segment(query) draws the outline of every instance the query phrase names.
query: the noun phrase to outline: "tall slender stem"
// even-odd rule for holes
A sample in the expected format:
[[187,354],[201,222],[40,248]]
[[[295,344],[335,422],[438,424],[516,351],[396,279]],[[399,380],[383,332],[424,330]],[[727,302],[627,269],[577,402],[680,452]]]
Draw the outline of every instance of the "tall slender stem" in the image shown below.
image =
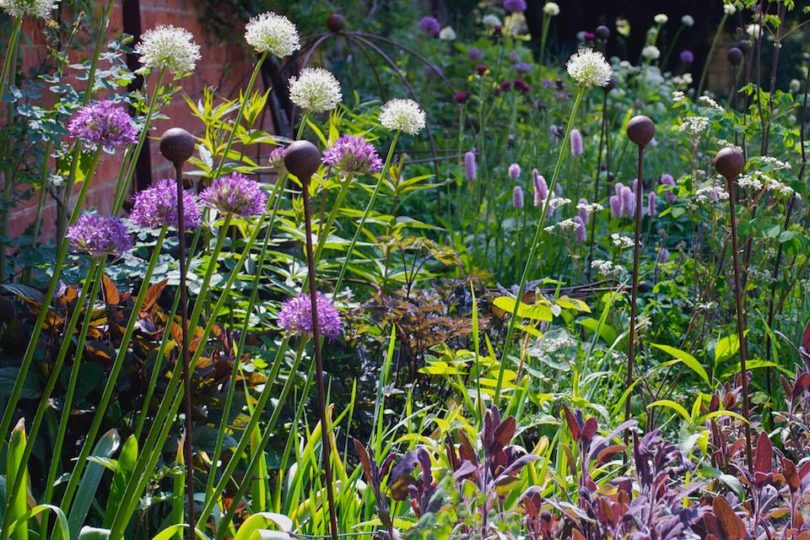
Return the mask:
[[725,12],[719,23],[713,38],[704,64],[698,86],[696,96],[702,95],[703,90],[710,63],[714,54],[718,42],[728,16]]
[[305,179],[301,179],[303,186],[302,193],[306,238],[306,254],[308,269],[309,292],[311,305],[313,343],[316,366],[316,383],[318,391],[318,405],[320,418],[323,450],[324,454],[323,463],[327,496],[329,507],[330,531],[332,540],[338,540],[338,529],[332,479],[331,460],[332,450],[330,436],[331,431],[326,412],[326,393],[323,368],[321,335],[319,322],[318,303],[318,294],[315,271],[315,262],[312,238],[311,214],[309,196],[309,178]]
[[[626,370],[626,388],[632,388],[636,349],[637,317],[638,311],[637,307],[641,243],[642,213],[644,204],[643,197],[643,158],[644,148],[639,146],[636,194],[635,223],[631,299],[631,309],[627,363]],[[631,392],[627,397],[625,403],[625,422],[631,418]]]
[[[608,136],[607,110],[608,90],[604,89],[602,116],[600,127],[596,173],[594,180],[594,194],[592,202],[595,203],[599,201],[599,192],[603,150],[605,145],[605,140]],[[589,243],[589,251],[586,268],[586,281],[590,282],[591,274],[591,265],[593,258],[596,224],[598,212],[593,212],[591,216]]]
[[188,505],[188,520],[189,526],[186,530],[186,535],[189,540],[193,540],[195,535],[194,490],[192,455],[192,414],[191,391],[191,375],[189,371],[188,312],[187,286],[186,282],[187,274],[185,251],[185,232],[184,199],[182,173],[183,162],[174,163],[175,168],[177,197],[178,248],[179,270],[179,286],[182,342],[181,347],[181,356],[183,364],[184,403],[185,407],[185,435],[183,439],[183,450],[186,469],[186,493]]
[[745,425],[746,439],[746,455],[749,472],[753,473],[753,463],[751,439],[752,435],[750,421],[750,407],[749,403],[746,358],[747,354],[745,336],[745,329],[744,294],[742,289],[741,272],[739,257],[739,248],[736,213],[736,181],[732,178],[727,181],[729,196],[730,222],[732,245],[732,258],[734,270],[734,288],[737,316],[737,330],[739,343],[740,373],[742,389],[743,415],[747,421]]

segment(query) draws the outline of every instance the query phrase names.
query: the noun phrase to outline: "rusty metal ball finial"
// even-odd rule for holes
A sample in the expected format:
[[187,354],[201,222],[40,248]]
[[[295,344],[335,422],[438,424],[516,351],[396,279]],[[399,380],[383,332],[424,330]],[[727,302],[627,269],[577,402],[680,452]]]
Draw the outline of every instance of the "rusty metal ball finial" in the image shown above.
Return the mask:
[[746,162],[743,152],[737,148],[724,148],[717,153],[714,162],[717,172],[721,174],[726,180],[730,182],[737,178],[742,172],[745,166]]
[[740,65],[743,61],[744,55],[741,49],[737,47],[731,47],[728,51],[727,56],[729,63],[734,66]]
[[185,162],[193,155],[195,147],[195,142],[193,137],[187,130],[180,128],[170,128],[161,135],[159,148],[162,155],[171,162],[176,164]]
[[345,19],[341,14],[337,13],[332,13],[327,17],[326,25],[329,31],[333,33],[338,33],[342,32],[345,26]]
[[646,147],[655,135],[655,124],[650,118],[644,115],[636,115],[629,122],[626,130],[628,138],[635,144],[642,148]]
[[287,147],[284,156],[284,163],[287,170],[299,179],[303,181],[310,178],[318,169],[321,163],[321,155],[317,147],[310,142],[305,140],[300,140],[294,142]]

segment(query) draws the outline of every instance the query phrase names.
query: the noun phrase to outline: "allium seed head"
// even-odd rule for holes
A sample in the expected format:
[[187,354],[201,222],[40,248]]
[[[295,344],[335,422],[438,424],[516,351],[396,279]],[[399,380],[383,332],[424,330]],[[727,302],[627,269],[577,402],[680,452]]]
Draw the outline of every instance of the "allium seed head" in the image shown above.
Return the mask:
[[298,77],[291,77],[289,84],[291,101],[303,109],[315,113],[330,111],[336,108],[342,98],[341,86],[332,73],[322,68],[304,68]]
[[135,48],[135,53],[140,56],[139,62],[146,67],[153,69],[164,69],[170,71],[177,77],[183,77],[193,72],[200,57],[199,47],[195,42],[191,33],[187,30],[169,25],[163,25],[146,31],[142,36],[141,41]]
[[262,53],[267,52],[281,58],[287,57],[300,48],[300,40],[298,31],[295,25],[287,18],[272,12],[265,12],[251,19],[246,26],[245,39],[257,52]]
[[414,135],[420,132],[425,126],[426,117],[424,112],[416,101],[408,99],[393,99],[384,104],[380,111],[379,120],[381,125],[385,128],[394,131],[400,131],[410,135]]

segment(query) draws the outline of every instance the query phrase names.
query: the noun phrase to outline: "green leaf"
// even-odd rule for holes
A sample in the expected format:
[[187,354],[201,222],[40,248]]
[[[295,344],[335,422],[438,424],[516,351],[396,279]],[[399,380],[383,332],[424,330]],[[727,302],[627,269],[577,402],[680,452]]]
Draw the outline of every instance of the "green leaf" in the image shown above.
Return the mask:
[[695,357],[686,352],[671,346],[660,344],[652,344],[652,346],[668,354],[688,367],[698,375],[707,385],[711,386],[709,376],[706,370]]
[[[103,465],[91,461],[87,466],[76,493],[74,504],[70,511],[69,524],[71,538],[76,538],[86,518],[105,470]],[[96,444],[91,456],[103,458],[109,458],[114,454],[120,445],[120,438],[117,430],[113,429],[103,435]]]
[[[791,377],[795,376],[795,374],[789,370],[774,362],[761,359],[749,359],[746,363],[746,369],[749,370],[764,368],[774,368]],[[727,368],[719,375],[719,379],[723,380],[735,376],[739,371],[739,366],[735,364]]]
[[[6,460],[6,476],[7,490],[6,497],[7,503],[5,521],[15,524],[8,537],[12,540],[28,540],[29,536],[28,527],[28,503],[27,496],[28,476],[27,465],[23,460],[27,440],[24,419],[20,419],[12,431],[8,444]],[[19,487],[16,492],[8,492],[14,489],[15,482]],[[17,476],[21,474],[21,482],[16,482]]]
[[78,540],[108,540],[111,532],[109,529],[103,529],[86,526],[81,529],[78,536]]
[[[541,321],[553,321],[553,314],[551,309],[548,305],[542,304],[535,304],[531,305],[520,302],[517,313],[518,317]],[[503,296],[495,299],[492,304],[511,315],[515,310],[515,299],[507,296]]]
[[689,415],[685,408],[677,402],[670,400],[659,400],[651,403],[647,406],[648,408],[657,407],[664,407],[673,410],[681,416],[688,424],[691,420]]
[[[264,512],[254,514],[246,520],[240,527],[235,535],[234,540],[253,540],[257,538],[291,539],[288,533],[292,528],[292,521],[287,517],[281,514]],[[282,530],[269,536],[262,533],[272,533],[266,529],[270,524]]]
[[714,354],[715,363],[716,365],[725,360],[737,354],[739,350],[740,346],[738,335],[734,333],[719,339],[716,344]]
[[133,434],[124,442],[118,460],[118,466],[114,473],[109,495],[103,523],[105,527],[111,528],[119,506],[136,464],[138,453],[138,442]]

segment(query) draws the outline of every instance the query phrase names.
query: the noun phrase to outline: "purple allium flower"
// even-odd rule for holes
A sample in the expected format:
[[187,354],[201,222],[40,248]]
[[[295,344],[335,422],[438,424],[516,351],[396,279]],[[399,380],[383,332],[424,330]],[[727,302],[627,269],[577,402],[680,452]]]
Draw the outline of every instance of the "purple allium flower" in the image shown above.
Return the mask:
[[660,263],[665,263],[669,261],[670,254],[668,250],[664,247],[662,247],[659,252],[657,257],[657,261],[660,265]]
[[589,221],[590,214],[588,208],[588,202],[585,198],[580,198],[577,205],[578,209],[578,215],[584,224],[587,225]]
[[[177,190],[176,181],[164,178],[151,187],[139,192],[135,196],[134,207],[130,215],[130,220],[137,225],[144,228],[161,228],[165,226],[178,227],[177,212]],[[201,214],[192,191],[186,190],[183,193],[184,221],[186,230],[194,230],[199,228],[201,224]]]
[[376,174],[382,170],[382,161],[374,147],[362,137],[350,135],[344,135],[339,138],[328,148],[323,153],[323,162],[327,165],[336,169],[345,174]]
[[484,64],[480,64],[476,66],[476,71],[479,75],[483,75],[484,74],[488,71],[488,67]]
[[284,156],[286,152],[286,147],[282,146],[277,146],[269,153],[268,160],[270,164],[276,171],[278,175],[283,175],[287,173],[286,167],[284,163]]
[[532,169],[533,192],[534,198],[533,202],[535,207],[539,206],[548,196],[549,190],[546,181],[542,175],[540,175],[537,169]]
[[426,34],[431,37],[437,37],[441,30],[441,26],[439,22],[435,17],[429,16],[424,16],[419,22],[419,28]]
[[656,207],[657,197],[655,192],[651,191],[648,195],[647,206],[647,214],[651,217],[656,217]]
[[680,54],[680,59],[683,63],[687,64],[691,64],[694,60],[694,54],[689,50],[683,50]]
[[503,9],[508,12],[524,12],[527,7],[525,0],[503,0]]
[[109,255],[120,255],[132,248],[132,240],[126,227],[119,217],[111,216],[103,216],[88,213],[81,216],[74,225],[68,228],[66,235],[74,252],[86,253],[92,256]]
[[239,173],[234,173],[214,180],[211,185],[199,195],[204,204],[223,213],[237,214],[242,216],[261,215],[265,213],[266,201],[266,196],[258,183]]
[[632,190],[627,187],[622,187],[621,192],[622,213],[628,217],[631,217],[635,215],[636,197]]
[[513,84],[514,88],[522,92],[527,93],[531,91],[531,86],[523,80],[521,79],[514,79]]
[[534,67],[530,64],[526,62],[519,62],[515,64],[514,64],[513,68],[517,71],[527,73],[532,71]]
[[622,198],[618,195],[613,195],[609,197],[609,202],[612,218],[618,219],[622,217]]
[[68,133],[72,138],[80,140],[89,146],[100,146],[111,153],[116,147],[137,142],[137,130],[130,116],[123,107],[109,100],[89,103],[78,110],[71,119],[68,125]]
[[502,81],[499,86],[499,90],[502,92],[508,91],[512,86],[512,81]]
[[470,60],[477,61],[483,58],[483,54],[481,50],[478,48],[473,47],[475,48],[471,48],[468,52],[468,57]]
[[583,32],[582,36],[583,40],[583,41],[590,42],[594,41],[596,38],[596,34],[592,32]]
[[465,171],[465,176],[468,181],[473,181],[477,179],[477,167],[475,153],[471,151],[466,152],[464,157]]
[[457,104],[463,104],[467,102],[470,98],[470,93],[465,91],[461,91],[454,94],[454,99]]
[[[308,293],[303,293],[286,301],[282,305],[277,318],[279,326],[289,334],[294,335],[312,335],[313,328],[311,299]],[[320,332],[325,338],[334,339],[340,336],[344,330],[340,314],[331,302],[330,298],[318,292],[317,297],[317,311]]]
[[576,238],[579,243],[584,243],[586,240],[586,227],[585,223],[580,216],[575,216],[572,221],[575,223],[575,232]]
[[517,209],[524,209],[524,194],[521,186],[518,185],[513,188],[513,206]]
[[520,166],[516,163],[512,163],[509,167],[508,169],[508,173],[509,177],[513,180],[517,180],[521,174],[521,170]]
[[570,144],[571,152],[572,156],[577,157],[583,155],[584,151],[583,141],[581,133],[578,129],[572,129],[570,135]]

